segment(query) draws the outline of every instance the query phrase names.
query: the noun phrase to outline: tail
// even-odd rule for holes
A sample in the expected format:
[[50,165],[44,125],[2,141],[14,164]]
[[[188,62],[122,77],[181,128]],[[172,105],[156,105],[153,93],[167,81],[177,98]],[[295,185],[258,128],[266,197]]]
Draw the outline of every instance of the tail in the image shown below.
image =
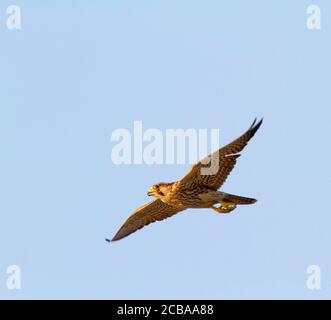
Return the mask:
[[242,205],[249,205],[253,204],[257,202],[257,200],[255,199],[244,197],[239,196],[230,194],[224,193],[224,196],[223,201],[235,204]]

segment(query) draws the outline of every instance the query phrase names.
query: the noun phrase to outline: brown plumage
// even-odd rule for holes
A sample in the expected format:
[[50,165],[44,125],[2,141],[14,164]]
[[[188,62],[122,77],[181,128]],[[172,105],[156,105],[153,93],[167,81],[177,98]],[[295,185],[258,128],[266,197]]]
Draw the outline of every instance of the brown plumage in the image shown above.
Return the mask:
[[193,166],[190,172],[182,180],[172,183],[160,183],[155,185],[149,190],[148,195],[157,197],[157,199],[146,205],[136,210],[127,220],[114,237],[112,241],[117,241],[154,222],[163,220],[189,208],[210,208],[219,213],[225,214],[234,210],[237,205],[246,205],[256,203],[255,199],[237,196],[217,191],[224,183],[236,164],[237,160],[240,156],[239,152],[241,152],[260,127],[262,123],[263,119],[256,124],[256,118],[251,127],[241,136],[229,144],[203,159]]

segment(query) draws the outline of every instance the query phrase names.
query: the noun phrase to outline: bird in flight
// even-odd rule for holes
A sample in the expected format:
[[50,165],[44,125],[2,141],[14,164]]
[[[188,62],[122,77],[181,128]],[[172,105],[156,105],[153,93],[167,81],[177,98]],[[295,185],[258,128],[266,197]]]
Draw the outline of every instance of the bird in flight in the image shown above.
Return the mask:
[[256,118],[250,128],[240,137],[229,144],[208,156],[194,165],[189,173],[182,179],[176,182],[168,183],[159,183],[152,186],[148,192],[148,196],[154,196],[156,199],[148,204],[137,209],[126,221],[111,241],[117,241],[126,237],[140,229],[154,222],[166,219],[182,211],[192,208],[209,208],[221,214],[227,214],[236,209],[237,205],[250,205],[256,203],[257,200],[250,198],[229,194],[218,190],[224,183],[236,164],[241,152],[260,127],[263,121],[263,119],[256,123]]

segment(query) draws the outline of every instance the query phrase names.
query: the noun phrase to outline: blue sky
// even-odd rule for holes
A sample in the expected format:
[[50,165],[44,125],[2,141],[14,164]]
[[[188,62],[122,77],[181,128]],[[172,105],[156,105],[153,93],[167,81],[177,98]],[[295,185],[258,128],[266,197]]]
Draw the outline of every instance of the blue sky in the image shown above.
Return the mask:
[[[0,7],[0,91],[0,182],[0,298],[11,299],[88,299],[256,299],[331,298],[330,211],[328,204],[330,185],[330,84],[331,64],[330,27],[331,6],[329,1],[315,1],[321,8],[322,30],[308,30],[306,26],[308,1],[105,1],[58,1],[53,4],[33,0],[16,2],[22,13],[22,30],[6,29],[6,9],[12,2],[2,1]],[[264,117],[265,123],[247,148],[223,190],[232,193],[256,198],[260,201],[254,206],[238,208],[231,216],[218,215],[210,210],[188,211],[164,222],[152,225],[120,242],[110,245],[103,240],[111,237],[134,210],[150,200],[145,193],[154,182],[177,180],[189,170],[190,165],[144,165],[116,166],[111,162],[112,132],[118,128],[132,129],[134,120],[142,120],[144,128],[157,128],[163,132],[170,128],[220,128],[221,144],[227,143],[247,129],[255,117]],[[22,289],[14,291],[6,288],[6,267],[15,264],[22,269]],[[320,266],[322,273],[322,290],[314,291],[306,289],[307,268],[310,264]]]

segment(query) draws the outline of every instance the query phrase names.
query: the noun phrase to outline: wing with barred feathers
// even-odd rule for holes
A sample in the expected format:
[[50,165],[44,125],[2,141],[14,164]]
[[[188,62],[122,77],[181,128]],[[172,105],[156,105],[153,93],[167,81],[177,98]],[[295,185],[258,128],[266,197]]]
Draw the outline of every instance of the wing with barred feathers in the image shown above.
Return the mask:
[[136,210],[128,219],[123,225],[112,240],[113,241],[117,241],[124,238],[142,228],[152,223],[157,221],[161,221],[170,217],[174,215],[183,210],[169,205],[165,203],[158,199]]
[[[240,156],[238,153],[242,151],[255,134],[260,127],[264,119],[261,119],[257,124],[255,120],[249,129],[241,136],[229,144],[203,159],[193,166],[191,170],[180,182],[182,184],[190,184],[194,182],[197,185],[203,185],[215,190],[219,189],[224,183],[236,164],[237,160]],[[208,174],[208,167],[207,163],[209,163],[209,168],[212,164],[214,168],[210,169],[211,174]]]

